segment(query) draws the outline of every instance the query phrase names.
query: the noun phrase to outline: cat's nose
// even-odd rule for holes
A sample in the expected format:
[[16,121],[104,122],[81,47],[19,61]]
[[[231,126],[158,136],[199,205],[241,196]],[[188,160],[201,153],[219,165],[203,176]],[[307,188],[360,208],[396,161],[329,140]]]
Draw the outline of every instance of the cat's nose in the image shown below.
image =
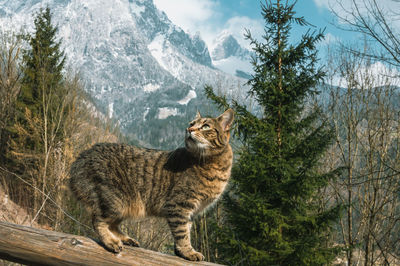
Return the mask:
[[190,127],[188,128],[187,129],[188,133],[190,133],[196,130],[194,129],[196,128]]

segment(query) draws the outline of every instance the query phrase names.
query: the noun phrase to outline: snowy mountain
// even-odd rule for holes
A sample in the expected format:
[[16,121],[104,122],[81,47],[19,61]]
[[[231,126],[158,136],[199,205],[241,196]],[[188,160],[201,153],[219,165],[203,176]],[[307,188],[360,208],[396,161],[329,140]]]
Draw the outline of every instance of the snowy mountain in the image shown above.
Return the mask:
[[240,77],[249,78],[252,72],[251,57],[251,52],[245,48],[241,47],[237,40],[227,31],[223,31],[214,41],[213,46],[211,53],[212,62],[214,66],[223,71],[232,75],[235,75]]
[[242,97],[235,91],[247,81],[225,73],[215,68],[212,64],[227,59],[212,60],[208,48],[199,35],[189,35],[170,21],[164,12],[159,11],[150,0],[0,0],[0,29],[15,29],[22,28],[28,31],[33,30],[33,15],[41,8],[49,6],[53,14],[53,21],[59,28],[59,33],[69,63],[74,70],[79,71],[86,82],[88,92],[92,95],[100,109],[119,122],[124,133],[138,140],[156,147],[174,148],[182,142],[186,123],[192,119],[197,109],[204,113],[210,113],[212,109],[210,101],[205,99],[203,89],[205,84],[211,85],[220,92],[235,97]]

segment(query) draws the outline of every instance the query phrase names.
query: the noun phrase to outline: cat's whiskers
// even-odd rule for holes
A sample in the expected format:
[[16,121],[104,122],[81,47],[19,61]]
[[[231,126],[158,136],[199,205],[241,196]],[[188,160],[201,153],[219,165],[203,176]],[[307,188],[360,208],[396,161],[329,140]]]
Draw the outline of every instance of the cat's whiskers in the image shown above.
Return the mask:
[[199,157],[198,160],[199,164],[205,163],[206,159],[206,149],[203,147],[201,147],[197,146],[198,150]]
[[205,163],[206,159],[205,153],[205,149],[202,149],[201,152],[201,159],[203,159],[203,162],[201,163]]
[[203,150],[198,146],[196,146],[197,150],[196,153],[197,151],[198,157],[198,164],[201,164],[202,154],[203,156]]

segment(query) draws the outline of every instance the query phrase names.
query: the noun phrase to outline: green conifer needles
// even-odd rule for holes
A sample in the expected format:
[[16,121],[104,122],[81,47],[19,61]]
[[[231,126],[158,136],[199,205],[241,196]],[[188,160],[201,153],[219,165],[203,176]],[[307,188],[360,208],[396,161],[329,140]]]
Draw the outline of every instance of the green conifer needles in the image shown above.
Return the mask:
[[[292,44],[289,38],[294,23],[297,27],[310,26],[303,17],[295,17],[294,7],[295,3],[276,1],[268,1],[262,8],[262,13],[265,20],[265,34],[262,43],[255,39],[248,30],[246,36],[251,42],[255,55],[252,62],[254,73],[248,82],[250,86],[249,97],[256,99],[260,112],[251,114],[242,103],[232,102],[232,106],[236,112],[236,135],[243,144],[236,154],[238,158],[232,169],[231,188],[224,198],[224,204],[227,215],[227,229],[220,245],[223,252],[223,260],[242,265],[319,265],[327,263],[333,259],[336,251],[330,247],[329,240],[330,228],[339,215],[339,207],[319,206],[316,200],[318,190],[326,186],[333,173],[321,173],[318,167],[319,160],[331,143],[333,137],[331,128],[324,119],[319,108],[311,104],[310,98],[316,93],[316,85],[325,77],[322,69],[317,67],[317,56],[316,45],[323,37],[323,33],[307,31],[296,44]],[[228,106],[227,98],[216,96],[211,87],[206,87],[206,95],[223,108]]]

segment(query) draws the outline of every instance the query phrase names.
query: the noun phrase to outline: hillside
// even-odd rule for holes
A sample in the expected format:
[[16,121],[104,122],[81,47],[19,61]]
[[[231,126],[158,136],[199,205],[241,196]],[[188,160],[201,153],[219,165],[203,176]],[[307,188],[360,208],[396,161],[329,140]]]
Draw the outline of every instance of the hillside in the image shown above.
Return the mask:
[[[32,31],[33,15],[42,7],[48,6],[52,9],[54,22],[59,28],[59,33],[70,67],[80,73],[86,83],[86,89],[95,100],[100,110],[119,122],[123,132],[132,138],[155,147],[174,148],[182,142],[184,129],[197,110],[207,113],[211,112],[212,108],[203,93],[203,87],[207,84],[233,97],[243,97],[245,89],[238,93],[238,87],[242,87],[246,80],[226,73],[214,67],[208,48],[199,35],[189,35],[171,22],[165,14],[157,9],[152,0],[107,0],[89,1],[67,0],[61,1],[53,0],[31,1],[16,0],[12,1],[0,0],[0,27],[4,29],[15,29],[22,28],[28,32]],[[159,133],[159,128],[163,128],[163,132]]]

